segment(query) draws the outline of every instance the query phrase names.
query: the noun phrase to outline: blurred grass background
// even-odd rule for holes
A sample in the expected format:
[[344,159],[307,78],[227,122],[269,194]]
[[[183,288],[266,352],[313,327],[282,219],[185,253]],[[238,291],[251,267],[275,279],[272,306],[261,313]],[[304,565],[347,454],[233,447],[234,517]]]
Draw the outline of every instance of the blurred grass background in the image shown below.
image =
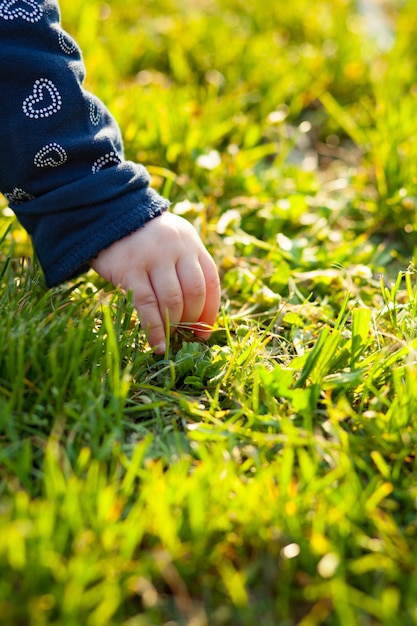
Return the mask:
[[173,201],[172,209],[194,222],[218,264],[223,283],[223,308],[210,344],[197,343],[182,328],[172,339],[167,359],[150,354],[129,299],[92,274],[47,292],[26,236],[3,201],[0,222],[2,240],[0,294],[0,622],[6,626],[172,626],[411,625],[417,623],[416,557],[416,420],[417,412],[415,236],[416,224],[416,1],[343,0],[275,2],[220,0],[181,0],[89,2],[61,0],[63,25],[81,45],[87,68],[86,88],[102,98],[121,124],[127,157],[143,162],[151,171],[154,186]]

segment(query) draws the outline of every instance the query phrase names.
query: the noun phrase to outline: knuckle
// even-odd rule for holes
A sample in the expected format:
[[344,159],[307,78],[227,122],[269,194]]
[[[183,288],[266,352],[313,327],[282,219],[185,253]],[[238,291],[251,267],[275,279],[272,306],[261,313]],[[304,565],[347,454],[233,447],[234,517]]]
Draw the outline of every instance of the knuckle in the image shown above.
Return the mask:
[[157,308],[158,305],[156,297],[154,293],[152,292],[148,292],[141,295],[138,300],[138,307],[139,309],[148,308]]
[[221,291],[220,290],[221,286],[219,277],[216,273],[212,276],[208,277],[206,282],[207,290],[211,292]]
[[190,285],[187,291],[189,296],[193,299],[201,299],[205,297],[206,292],[206,288],[204,283],[200,282]]
[[169,310],[176,310],[182,307],[183,305],[183,298],[182,293],[178,292],[174,292],[174,293],[169,294],[168,293],[164,299],[164,303],[165,307]]

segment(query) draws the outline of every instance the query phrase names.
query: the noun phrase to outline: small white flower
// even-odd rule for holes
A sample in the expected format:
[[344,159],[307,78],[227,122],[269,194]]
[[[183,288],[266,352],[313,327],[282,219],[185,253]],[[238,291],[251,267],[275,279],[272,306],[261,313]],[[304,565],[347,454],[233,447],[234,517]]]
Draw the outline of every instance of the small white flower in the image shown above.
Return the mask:
[[212,150],[207,154],[203,154],[198,157],[196,161],[197,165],[203,169],[212,170],[219,166],[221,163],[221,157],[218,151]]

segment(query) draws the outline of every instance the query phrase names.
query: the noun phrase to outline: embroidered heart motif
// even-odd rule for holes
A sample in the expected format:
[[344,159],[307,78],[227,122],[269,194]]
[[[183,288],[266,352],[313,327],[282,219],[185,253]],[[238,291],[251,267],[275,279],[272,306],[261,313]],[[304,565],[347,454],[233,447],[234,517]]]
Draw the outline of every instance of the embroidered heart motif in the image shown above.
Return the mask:
[[39,21],[42,17],[43,12],[41,6],[34,0],[4,0],[0,2],[0,18],[7,20],[12,20],[20,18],[32,23]]
[[51,80],[44,78],[40,78],[35,81],[33,88],[33,93],[25,99],[22,106],[24,114],[29,118],[36,119],[49,117],[60,110],[62,105],[62,100],[59,91]]
[[111,163],[117,164],[121,163],[121,160],[117,153],[112,151],[107,153],[95,161],[92,167],[93,174],[97,173],[102,169]]
[[69,55],[71,54],[77,50],[77,46],[74,41],[70,38],[68,34],[63,32],[64,31],[58,31],[58,40],[60,48],[67,54]]
[[34,158],[34,163],[36,167],[58,167],[64,164],[67,160],[67,154],[63,147],[58,144],[54,142],[48,144],[39,150],[36,154]]
[[101,111],[96,103],[92,98],[89,103],[89,115],[91,123],[95,126],[98,126],[101,120]]
[[34,199],[34,196],[26,192],[22,188],[15,187],[12,192],[4,193],[5,196],[10,203],[18,204]]

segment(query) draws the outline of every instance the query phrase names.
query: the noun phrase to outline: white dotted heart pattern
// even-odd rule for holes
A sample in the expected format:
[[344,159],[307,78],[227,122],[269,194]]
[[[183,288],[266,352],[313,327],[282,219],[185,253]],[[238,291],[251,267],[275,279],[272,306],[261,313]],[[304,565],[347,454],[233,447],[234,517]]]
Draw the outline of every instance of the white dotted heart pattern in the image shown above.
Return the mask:
[[12,192],[4,193],[4,195],[10,203],[18,204],[34,199],[34,196],[24,191],[23,189],[15,187]]
[[34,23],[38,21],[42,18],[43,12],[39,3],[34,0],[0,0],[0,19],[9,20],[22,19],[29,22]]
[[53,142],[48,144],[39,150],[36,154],[34,158],[34,162],[35,166],[40,168],[47,167],[58,167],[64,164],[67,160],[67,154],[64,148],[57,143]]
[[[22,109],[24,115],[32,120],[43,120],[59,113],[63,105],[63,101],[59,89],[51,79],[44,77],[40,77],[35,80],[32,87],[32,92],[23,100]],[[32,24],[38,22],[44,17],[43,0],[0,0],[0,19],[9,22],[16,20],[23,20]],[[39,150],[33,158],[34,165],[38,168],[54,168],[62,166],[68,161],[69,157],[64,147],[56,142],[50,142]],[[102,121],[103,116],[100,102],[93,97],[86,95],[89,122],[97,128]],[[117,151],[112,150],[100,157],[93,163],[91,170],[94,175],[109,165],[121,163],[121,159]],[[58,29],[57,36],[57,42],[59,49],[67,55],[72,55],[78,51],[77,43],[64,31]],[[34,199],[34,196],[19,187],[15,187],[11,192],[4,194],[10,203],[17,204]]]
[[99,125],[102,116],[101,111],[98,106],[96,102],[92,99],[90,99],[89,106],[89,115],[92,125],[97,126]]
[[92,170],[93,174],[97,173],[109,164],[112,163],[117,164],[121,163],[121,160],[117,153],[112,151],[102,156],[93,163]]
[[62,31],[58,31],[58,39],[59,45],[62,51],[66,54],[70,55],[76,51],[77,47],[74,41],[67,34]]
[[46,118],[56,113],[61,109],[62,101],[60,94],[58,90],[52,81],[46,78],[38,78],[33,85],[33,93],[25,99],[22,106],[24,114],[28,117],[33,119]]

